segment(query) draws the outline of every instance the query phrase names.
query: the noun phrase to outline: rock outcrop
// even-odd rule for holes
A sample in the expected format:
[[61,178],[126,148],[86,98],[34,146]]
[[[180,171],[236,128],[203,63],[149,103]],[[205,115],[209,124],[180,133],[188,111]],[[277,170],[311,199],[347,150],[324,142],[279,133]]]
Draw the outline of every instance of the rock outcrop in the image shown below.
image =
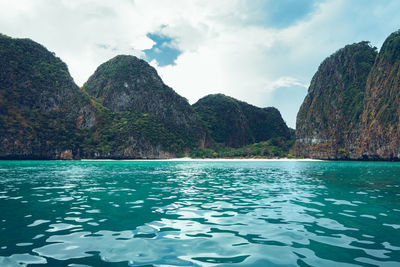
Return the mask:
[[168,158],[183,155],[193,148],[202,148],[206,142],[206,129],[193,109],[186,100],[164,84],[154,69],[144,61],[131,56],[118,56],[100,66],[82,89],[78,88],[69,73],[66,64],[40,44],[28,39],[14,39],[0,34],[0,159],[59,159],[104,158],[122,159],[135,158]]
[[276,137],[281,137],[285,139],[290,139],[291,135],[289,129],[283,120],[280,113],[277,109],[271,107],[265,108],[259,108],[249,104],[221,94],[215,94],[206,96],[193,105],[196,111],[208,128],[211,138],[217,143],[236,148],[245,146],[254,143],[264,141]]
[[307,95],[297,115],[296,128],[296,137],[295,150],[297,155],[311,158],[330,159],[336,159],[347,158],[355,152],[360,131],[359,121],[360,121],[364,106],[364,100],[366,81],[375,59],[376,55],[375,49],[369,46],[368,42],[361,42],[344,47],[323,61],[319,67],[317,72],[312,79]]
[[186,99],[180,96],[171,88],[165,85],[154,68],[144,61],[132,56],[119,55],[100,66],[81,89],[77,86],[70,75],[66,64],[40,44],[28,39],[14,39],[0,34],[0,159],[62,159],[67,160],[84,158],[135,159],[145,159],[168,158],[186,155],[191,155],[192,150],[202,154],[203,150],[207,152],[221,145],[235,148],[267,140],[264,144],[257,145],[258,151],[260,145],[264,147],[263,154],[280,155],[288,151],[292,134],[284,122],[278,110],[271,108],[258,108],[243,102],[221,95],[207,96],[191,107]]
[[81,109],[91,101],[82,94],[70,75],[66,64],[42,46],[29,39],[14,39],[0,34],[0,158],[16,158],[55,159],[61,157],[63,151],[69,150],[73,154],[77,156],[79,152],[79,136],[76,124],[76,119]]
[[[127,144],[120,143],[116,145],[123,148],[123,153],[119,150],[112,153],[121,157],[148,157],[153,154],[157,158],[166,155],[176,155],[194,147],[202,147],[206,140],[206,129],[195,112],[186,99],[177,94],[173,89],[165,85],[154,68],[144,61],[133,56],[119,55],[99,66],[95,72],[84,85],[83,89],[112,114],[113,121],[99,126],[103,128],[112,125],[116,120],[122,122],[117,124],[123,136],[118,136],[117,140],[128,140]],[[145,147],[140,147],[140,145],[148,143]]]
[[367,80],[365,99],[365,107],[362,116],[362,129],[360,141],[359,157],[365,159],[396,160],[400,160],[400,122],[399,118],[400,114],[400,30],[393,33],[385,40]]
[[321,65],[313,78],[307,95],[297,115],[295,153],[298,156],[322,159],[382,160],[398,160],[400,156],[400,126],[399,122],[400,110],[400,32],[398,31],[389,36],[384,43],[379,54],[366,42],[346,46],[325,60]]

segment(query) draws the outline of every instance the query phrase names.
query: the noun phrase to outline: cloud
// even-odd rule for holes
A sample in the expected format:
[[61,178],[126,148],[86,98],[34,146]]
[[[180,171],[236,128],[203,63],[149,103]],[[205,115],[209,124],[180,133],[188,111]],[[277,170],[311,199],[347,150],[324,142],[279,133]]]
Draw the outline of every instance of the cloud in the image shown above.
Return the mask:
[[[231,18],[226,20],[221,13],[217,19],[189,26],[190,30],[178,30],[167,27],[163,30],[179,40],[178,47],[183,51],[176,61],[177,65],[158,68],[165,81],[192,102],[209,93],[224,93],[260,106],[272,105],[278,107],[291,127],[295,126],[296,114],[307,91],[307,87],[321,62],[332,53],[347,44],[370,39],[374,45],[380,45],[388,34],[395,30],[400,20],[386,5],[392,9],[400,6],[393,1],[389,3],[364,2],[338,0],[334,1],[322,1],[314,3],[301,18],[294,18],[287,27],[278,27],[274,25],[247,23],[246,17],[238,16],[238,21],[233,22]],[[193,39],[193,34],[189,33],[195,33],[202,38],[197,47],[193,45],[189,45],[184,41]],[[390,23],[385,22],[386,15],[389,19]],[[178,26],[183,29],[185,24]],[[281,92],[291,92],[285,95]]]
[[290,87],[295,86],[307,88],[309,85],[310,84],[303,83],[297,79],[296,79],[292,77],[280,77],[279,79],[273,82],[272,81],[271,87],[275,88]]
[[15,37],[28,37],[44,45],[67,63],[76,82],[81,86],[100,64],[119,54],[131,54],[150,60],[166,83],[192,102],[210,93],[223,93],[260,106],[272,105],[279,108],[288,124],[294,127],[297,111],[307,91],[306,87],[323,59],[346,44],[368,40],[379,47],[387,36],[400,26],[400,18],[396,12],[400,7],[400,2],[395,0],[382,1],[334,0],[317,1],[305,0],[262,1],[258,0],[134,0],[64,0],[60,1],[44,0],[0,0],[0,32]]

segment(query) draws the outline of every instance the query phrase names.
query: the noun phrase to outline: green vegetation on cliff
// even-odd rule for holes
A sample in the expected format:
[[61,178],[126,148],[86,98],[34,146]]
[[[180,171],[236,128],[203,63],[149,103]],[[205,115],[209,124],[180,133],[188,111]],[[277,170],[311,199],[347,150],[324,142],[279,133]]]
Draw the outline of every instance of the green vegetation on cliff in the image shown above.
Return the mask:
[[12,157],[19,158],[55,158],[62,151],[68,149],[77,150],[82,140],[81,133],[75,126],[75,119],[81,106],[88,102],[88,98],[81,95],[78,88],[69,74],[67,67],[62,61],[42,46],[28,39],[14,39],[0,34],[0,158]]
[[196,111],[209,130],[210,137],[217,143],[230,147],[237,148],[267,140],[276,137],[281,137],[285,139],[290,139],[290,132],[282,118],[280,112],[276,109],[271,107],[267,108],[259,108],[225,95],[220,94],[206,96],[193,105]]
[[265,141],[256,143],[244,146],[239,148],[235,148],[219,145],[213,148],[199,149],[195,149],[191,151],[190,156],[193,158],[275,158],[292,157],[289,153],[294,143],[294,139],[289,140],[285,138],[281,137],[275,137]]
[[363,158],[372,159],[391,159],[400,160],[400,122],[399,118],[400,114],[400,30],[393,33],[385,40],[372,68],[367,80],[365,106],[362,118],[362,134],[360,140],[360,148],[359,153]]
[[389,64],[393,65],[399,62],[400,60],[400,30],[397,30],[397,31],[390,34],[383,44],[380,52],[379,53],[379,59],[377,63],[378,64],[383,62],[387,62],[387,64]]
[[211,157],[233,157],[254,156],[273,157],[286,155],[290,145],[290,132],[277,110],[273,108],[261,109],[224,96],[222,101],[207,96],[194,109],[186,100],[164,84],[154,68],[144,61],[132,56],[120,55],[100,65],[82,88],[78,88],[69,73],[66,64],[40,44],[28,39],[14,39],[0,34],[0,159],[52,159],[107,158],[121,159],[128,158],[168,158],[187,155],[203,157],[212,150]]
[[[205,135],[205,130],[197,115],[186,99],[180,96],[173,90],[164,84],[154,68],[144,61],[133,56],[120,55],[99,66],[95,72],[84,85],[83,89],[96,98],[96,100],[116,115],[126,122],[129,122],[124,125],[130,125],[129,129],[122,126],[121,130],[127,135],[132,131],[137,134],[139,129],[141,129],[141,134],[153,144],[159,143],[163,149],[174,153],[183,152],[185,148],[191,148],[198,147],[204,141]],[[137,125],[136,129],[132,125]]]
[[297,121],[295,151],[298,156],[328,159],[400,160],[400,31],[396,31],[389,36],[383,44],[379,54],[365,42],[347,46],[331,56],[322,63],[312,80],[308,94],[301,107],[297,117]]
[[[146,90],[154,90],[143,95],[141,101],[146,104],[152,103],[164,109],[164,118],[151,110],[145,111],[136,106],[132,106],[120,111],[114,111],[113,107],[102,103],[101,98],[93,98],[83,89],[78,88],[69,74],[67,66],[44,47],[28,39],[15,39],[2,35],[0,41],[0,158],[38,158],[49,159],[64,158],[63,153],[69,150],[67,158],[161,158],[181,155],[187,149],[199,146],[202,129],[197,117],[189,104],[169,88],[165,86],[152,68],[145,62],[133,57],[120,56],[116,58],[133,63],[133,71],[124,65],[116,70],[121,72],[121,79],[115,71],[110,78],[105,72],[97,72],[98,80],[106,80],[111,85],[141,69],[143,77],[136,77],[139,84],[143,79],[158,80],[157,86],[147,85],[152,88],[135,87],[135,96]],[[192,124],[190,129],[185,129],[167,120],[174,120],[173,116],[168,116],[168,111],[185,121],[186,125]],[[127,89],[123,86],[116,88],[110,87],[115,93],[110,99],[125,99],[126,92],[118,89]],[[160,97],[154,91],[160,92],[169,106],[162,105],[153,99]],[[185,111],[191,112],[190,117],[186,116]],[[87,85],[97,85],[88,81]],[[149,69],[154,71],[146,75]],[[181,120],[177,123],[185,124]]]
[[355,149],[355,144],[359,134],[359,123],[364,107],[365,88],[368,75],[373,65],[377,53],[375,48],[371,47],[368,42],[361,42],[346,46],[333,54],[322,62],[312,80],[306,97],[297,115],[296,130],[296,138],[295,151],[298,156],[311,157],[330,159],[348,158]]

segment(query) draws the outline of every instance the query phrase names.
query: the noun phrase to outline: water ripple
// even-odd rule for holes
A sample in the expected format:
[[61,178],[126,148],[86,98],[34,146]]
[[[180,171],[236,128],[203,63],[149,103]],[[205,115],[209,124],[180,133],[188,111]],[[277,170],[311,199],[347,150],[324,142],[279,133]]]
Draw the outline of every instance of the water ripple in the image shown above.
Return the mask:
[[57,265],[80,266],[117,265],[135,266],[152,265],[187,266],[338,266],[396,266],[400,264],[400,203],[398,199],[400,192],[400,166],[394,163],[269,162],[33,162],[0,162],[1,175],[0,186],[0,266],[10,266],[35,264],[52,266]]

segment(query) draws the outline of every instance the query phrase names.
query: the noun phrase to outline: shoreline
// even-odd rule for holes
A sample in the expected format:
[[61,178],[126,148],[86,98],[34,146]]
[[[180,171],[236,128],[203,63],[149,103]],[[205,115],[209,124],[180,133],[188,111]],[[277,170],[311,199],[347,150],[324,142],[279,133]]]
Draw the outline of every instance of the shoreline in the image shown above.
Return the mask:
[[307,162],[318,161],[325,161],[323,160],[305,158],[307,159],[301,159],[279,158],[266,159],[248,158],[203,158],[205,159],[199,158],[200,159],[184,157],[186,158],[182,158],[160,159],[82,159],[79,161],[165,161],[169,161],[173,162],[177,161],[180,162],[201,161],[240,161],[261,162],[275,162],[279,161],[288,162],[298,162],[303,161]]

